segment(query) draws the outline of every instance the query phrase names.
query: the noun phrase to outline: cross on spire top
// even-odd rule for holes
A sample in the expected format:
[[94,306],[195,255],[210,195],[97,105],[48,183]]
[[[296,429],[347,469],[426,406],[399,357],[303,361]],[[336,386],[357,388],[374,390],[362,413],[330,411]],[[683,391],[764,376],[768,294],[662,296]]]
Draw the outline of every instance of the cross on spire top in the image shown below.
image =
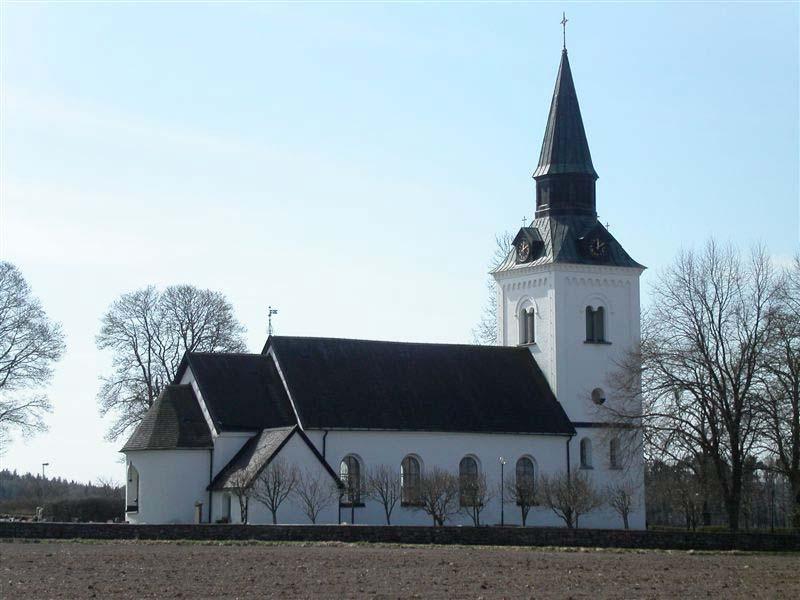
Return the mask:
[[562,24],[563,36],[563,49],[566,50],[566,26],[568,22],[568,20],[565,15],[565,12],[562,12],[562,19],[560,23]]

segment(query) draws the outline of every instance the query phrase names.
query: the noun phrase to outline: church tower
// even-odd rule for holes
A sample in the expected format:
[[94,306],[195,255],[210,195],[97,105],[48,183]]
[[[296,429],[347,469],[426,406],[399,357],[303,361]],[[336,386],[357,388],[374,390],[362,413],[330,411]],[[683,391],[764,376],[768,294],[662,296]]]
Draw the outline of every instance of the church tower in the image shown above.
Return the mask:
[[595,188],[598,176],[593,165],[567,54],[563,49],[538,163],[533,175],[536,187],[535,215],[530,225],[520,229],[513,241],[513,247],[506,259],[493,273],[498,289],[498,331],[502,346],[527,346],[547,377],[552,389],[576,428],[578,435],[594,437],[599,426],[597,405],[606,402],[609,375],[621,354],[638,344],[640,335],[639,278],[645,267],[633,260],[597,217]]

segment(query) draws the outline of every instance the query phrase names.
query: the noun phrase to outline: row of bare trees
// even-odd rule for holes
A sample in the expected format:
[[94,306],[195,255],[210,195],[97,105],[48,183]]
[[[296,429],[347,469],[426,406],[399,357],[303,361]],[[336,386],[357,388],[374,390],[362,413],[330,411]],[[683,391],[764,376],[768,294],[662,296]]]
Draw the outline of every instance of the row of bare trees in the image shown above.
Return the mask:
[[713,481],[726,512],[728,528],[738,530],[746,503],[747,463],[758,460],[789,482],[794,499],[794,527],[800,527],[800,255],[785,269],[776,269],[763,246],[746,253],[710,240],[702,251],[684,251],[658,278],[652,288],[650,307],[644,315],[641,346],[622,359],[610,382],[616,400],[603,406],[604,418],[630,426],[627,431],[643,431],[644,452],[649,463],[660,462],[690,470],[699,481]]
[[469,477],[462,477],[439,467],[434,467],[421,475],[410,498],[404,491],[398,472],[388,465],[376,465],[367,470],[363,483],[348,479],[336,481],[320,470],[303,469],[280,458],[272,461],[254,477],[243,470],[234,474],[229,483],[230,492],[237,498],[242,522],[247,524],[250,500],[259,502],[270,512],[273,525],[278,523],[278,510],[287,500],[298,506],[311,523],[316,523],[321,512],[336,502],[364,497],[381,505],[387,525],[391,525],[392,515],[398,504],[426,513],[431,519],[434,526],[443,526],[457,515],[467,515],[475,526],[480,526],[482,512],[499,496],[503,496],[503,501],[518,508],[523,526],[527,524],[528,514],[533,507],[540,506],[551,510],[570,528],[578,528],[580,517],[606,505],[619,514],[627,530],[629,514],[637,507],[637,488],[626,480],[610,484],[599,490],[586,471],[539,476],[538,480],[508,480],[501,486],[491,486],[483,473]]

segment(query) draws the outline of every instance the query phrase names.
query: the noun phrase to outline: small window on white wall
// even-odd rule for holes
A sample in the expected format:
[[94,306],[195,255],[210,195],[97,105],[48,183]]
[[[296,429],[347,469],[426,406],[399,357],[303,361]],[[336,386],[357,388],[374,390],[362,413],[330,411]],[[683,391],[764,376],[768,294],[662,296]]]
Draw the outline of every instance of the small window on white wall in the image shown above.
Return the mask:
[[602,388],[595,388],[591,393],[591,398],[594,403],[598,405],[604,404],[606,400],[606,395]]
[[522,345],[535,343],[535,312],[533,307],[522,308],[519,315],[520,333],[519,337],[521,346]]
[[620,461],[620,443],[618,438],[612,438],[609,443],[609,464],[611,469],[617,469],[621,468]]
[[138,512],[139,496],[139,473],[132,463],[129,463],[128,468],[126,490],[126,512]]
[[580,464],[581,468],[588,469],[592,469],[592,446],[590,438],[583,438],[580,442]]

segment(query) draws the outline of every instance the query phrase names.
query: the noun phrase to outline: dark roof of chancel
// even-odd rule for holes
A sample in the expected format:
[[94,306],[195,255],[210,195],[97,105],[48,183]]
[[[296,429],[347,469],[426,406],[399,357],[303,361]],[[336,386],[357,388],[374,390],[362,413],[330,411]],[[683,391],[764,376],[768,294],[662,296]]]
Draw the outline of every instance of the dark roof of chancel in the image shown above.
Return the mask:
[[596,180],[597,174],[593,166],[566,49],[563,49],[562,55],[538,164],[532,177],[560,174],[575,174],[592,175]]
[[216,491],[227,489],[244,488],[249,487],[262,470],[271,462],[294,434],[298,434],[335,482],[339,479],[299,427],[290,427],[274,429],[265,429],[248,440],[240,450],[217,475],[207,488]]
[[268,340],[264,351],[271,349],[276,355],[302,426],[307,429],[372,429],[451,432],[573,434],[574,430],[530,352],[525,348],[391,342],[328,338],[314,338],[274,336]]
[[180,380],[186,368],[190,367],[217,431],[255,431],[267,428],[292,426],[297,423],[290,402],[274,363],[269,357],[259,354],[213,353],[187,353],[175,379]]
[[[560,215],[536,218],[529,226],[535,228],[543,241],[543,247],[539,255],[525,263],[516,263],[516,249],[512,247],[506,259],[492,272],[496,273],[534,266],[556,263],[585,264],[615,267],[624,267],[642,269],[646,268],[634,260],[611,234],[595,217],[578,215]],[[580,247],[581,239],[591,234],[602,238],[608,246],[608,253],[606,257],[598,259],[588,256]]]
[[212,448],[211,434],[191,385],[168,385],[161,393],[134,431],[123,448],[123,452],[139,450],[187,449]]

